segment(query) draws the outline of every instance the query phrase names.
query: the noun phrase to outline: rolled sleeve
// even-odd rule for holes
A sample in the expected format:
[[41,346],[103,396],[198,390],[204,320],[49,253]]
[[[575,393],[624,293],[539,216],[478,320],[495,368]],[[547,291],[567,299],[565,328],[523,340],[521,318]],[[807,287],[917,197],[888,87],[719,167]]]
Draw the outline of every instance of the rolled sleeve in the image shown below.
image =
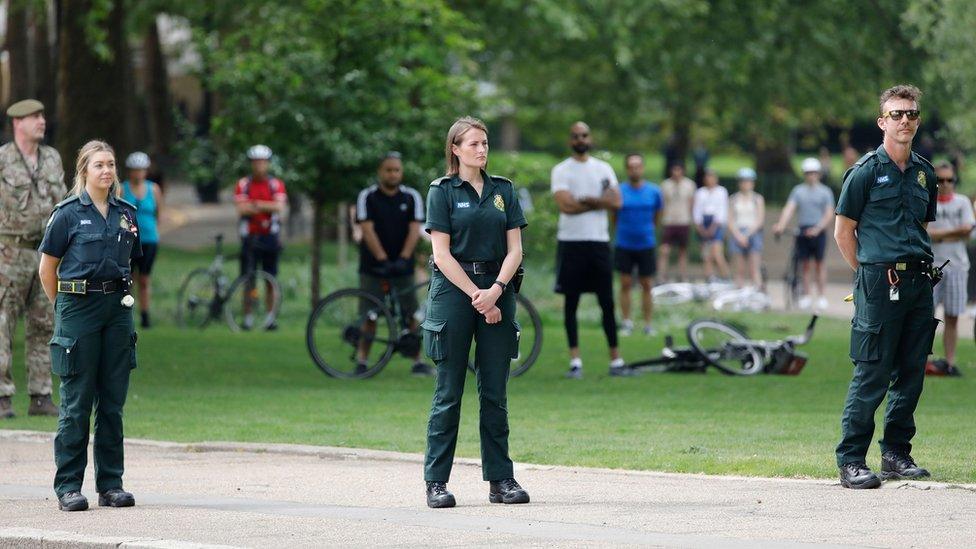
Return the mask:
[[867,200],[869,174],[872,171],[864,166],[860,166],[849,174],[844,183],[839,197],[835,211],[836,215],[842,215],[855,221],[859,221]]
[[67,251],[69,240],[69,229],[68,216],[63,210],[59,209],[54,211],[45,230],[45,234],[39,247],[40,252],[53,257],[62,258]]
[[506,230],[526,227],[527,223],[516,191],[514,185],[512,185],[510,194],[506,210],[507,223],[506,224]]
[[450,212],[446,190],[438,185],[432,185],[428,192],[426,208],[427,212],[425,231],[429,233],[435,231],[447,233],[451,233]]

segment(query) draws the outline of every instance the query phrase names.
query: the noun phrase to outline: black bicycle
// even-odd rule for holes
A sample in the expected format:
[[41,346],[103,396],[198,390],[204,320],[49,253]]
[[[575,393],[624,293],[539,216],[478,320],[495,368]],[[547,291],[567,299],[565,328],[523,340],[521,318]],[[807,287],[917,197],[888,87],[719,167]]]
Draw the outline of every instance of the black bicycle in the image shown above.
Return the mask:
[[[784,285],[784,298],[785,310],[789,311],[793,310],[797,307],[802,288],[801,262],[797,245],[797,238],[800,234],[799,228],[792,231],[792,238],[790,258],[783,275]],[[775,235],[777,241],[781,235]]]
[[708,366],[715,367],[724,374],[748,376],[763,373],[798,375],[805,365],[808,357],[797,351],[797,347],[805,345],[812,337],[818,316],[813,315],[803,335],[789,336],[782,340],[756,340],[748,338],[740,329],[726,322],[713,319],[701,319],[692,321],[685,330],[691,347],[675,349],[671,335],[665,337],[665,344],[661,356],[627,364],[628,368],[636,372],[705,372]]
[[[195,269],[186,276],[177,294],[176,321],[180,327],[203,328],[213,320],[223,319],[232,331],[247,330],[255,327],[267,329],[274,326],[281,306],[282,294],[280,286],[274,276],[262,270],[256,270],[243,274],[230,282],[223,269],[224,257],[222,249],[223,235],[219,234],[215,236],[216,246],[215,256],[209,267]],[[260,321],[255,323],[255,315],[261,315]]]
[[[327,375],[338,378],[368,378],[380,373],[396,352],[409,359],[418,358],[422,347],[422,334],[419,327],[426,316],[425,302],[422,298],[429,286],[426,281],[398,291],[387,281],[382,281],[383,299],[358,288],[340,289],[326,296],[312,310],[306,328],[306,344],[313,361]],[[516,293],[517,309],[516,321],[521,325],[520,350],[528,349],[511,361],[510,377],[523,375],[539,357],[542,345],[542,322],[537,310],[527,298]],[[409,291],[417,296],[418,308],[411,316],[405,313],[401,303]]]

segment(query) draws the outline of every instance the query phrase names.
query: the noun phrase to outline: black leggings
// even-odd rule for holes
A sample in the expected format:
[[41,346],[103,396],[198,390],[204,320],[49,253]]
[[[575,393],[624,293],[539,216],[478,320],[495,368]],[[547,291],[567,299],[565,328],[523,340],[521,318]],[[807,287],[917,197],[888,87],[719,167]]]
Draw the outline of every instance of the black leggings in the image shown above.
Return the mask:
[[[618,346],[617,329],[615,318],[612,285],[596,292],[599,305],[602,311],[602,325],[609,347],[614,348]],[[581,293],[565,293],[564,321],[569,348],[578,348],[578,333],[577,310]]]

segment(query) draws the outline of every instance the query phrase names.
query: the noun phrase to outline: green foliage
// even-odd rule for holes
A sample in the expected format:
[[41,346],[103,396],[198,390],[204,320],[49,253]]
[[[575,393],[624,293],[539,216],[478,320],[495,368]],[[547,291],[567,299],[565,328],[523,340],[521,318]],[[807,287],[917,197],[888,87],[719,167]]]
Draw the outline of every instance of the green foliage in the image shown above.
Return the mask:
[[469,54],[479,45],[463,19],[439,2],[387,0],[369,3],[335,0],[306,0],[273,5],[251,0],[238,5],[233,19],[243,22],[261,22],[199,35],[199,44],[207,50],[205,64],[209,67],[208,84],[219,96],[219,109],[211,129],[217,149],[231,159],[236,171],[243,171],[243,150],[258,141],[271,146],[295,178],[289,182],[323,202],[349,198],[375,170],[377,158],[388,149],[403,151],[408,176],[433,179],[442,137],[450,123],[472,105],[473,83],[467,76]]

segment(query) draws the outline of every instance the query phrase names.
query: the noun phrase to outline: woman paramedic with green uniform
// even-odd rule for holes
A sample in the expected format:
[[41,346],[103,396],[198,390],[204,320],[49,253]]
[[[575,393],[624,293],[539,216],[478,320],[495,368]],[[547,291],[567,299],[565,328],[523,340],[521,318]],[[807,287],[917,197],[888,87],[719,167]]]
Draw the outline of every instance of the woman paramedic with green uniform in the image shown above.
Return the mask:
[[466,116],[451,125],[446,142],[447,175],[432,182],[427,197],[427,230],[432,235],[433,271],[428,295],[427,316],[423,324],[425,352],[436,364],[436,385],[428,426],[427,447],[424,472],[428,507],[453,507],[457,501],[447,489],[456,445],[462,396],[472,340],[476,341],[475,358],[480,404],[480,432],[483,479],[489,482],[489,500],[494,503],[527,503],[530,497],[515,480],[508,448],[507,384],[511,358],[517,356],[519,328],[515,319],[515,288],[509,286],[522,261],[521,229],[527,225],[511,181],[485,173],[488,153],[487,129],[482,121]]
[[90,418],[93,406],[95,410],[94,456],[96,488],[99,506],[124,507],[135,505],[133,496],[122,489],[123,459],[122,409],[126,399],[131,369],[135,367],[135,335],[131,308],[134,301],[128,290],[131,281],[130,259],[141,255],[134,206],[120,198],[121,186],[117,176],[113,149],[102,141],[90,141],[81,148],[78,155],[74,187],[70,197],[56,206],[40,246],[41,258],[39,272],[44,291],[55,307],[55,326],[51,344],[52,372],[60,376],[60,405],[58,426],[54,444],[56,469],[54,486],[61,510],[80,511],[88,508],[88,502],[81,490],[86,465]]

